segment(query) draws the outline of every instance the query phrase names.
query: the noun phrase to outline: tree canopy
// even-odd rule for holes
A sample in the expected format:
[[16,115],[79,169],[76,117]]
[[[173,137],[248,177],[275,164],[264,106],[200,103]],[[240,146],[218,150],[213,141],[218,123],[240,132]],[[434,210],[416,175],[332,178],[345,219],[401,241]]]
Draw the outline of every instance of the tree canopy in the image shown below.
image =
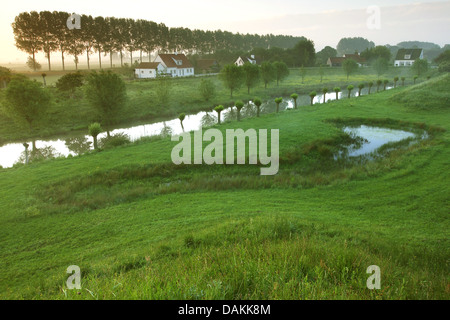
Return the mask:
[[242,67],[239,67],[234,64],[231,64],[224,66],[219,75],[220,79],[224,82],[225,87],[229,89],[231,94],[231,98],[233,96],[233,92],[238,89],[243,85],[244,81],[244,71]]
[[110,57],[110,66],[112,66],[112,57],[113,53],[119,53],[121,58],[121,65],[123,65],[123,52],[127,50],[131,57],[130,64],[134,63],[133,52],[139,52],[139,58],[142,63],[142,53],[177,51],[181,53],[216,54],[220,52],[234,52],[241,51],[248,52],[255,48],[274,48],[289,49],[304,38],[284,35],[265,35],[233,33],[221,30],[211,31],[183,28],[170,28],[161,23],[151,21],[109,17],[93,17],[89,15],[81,15],[81,22],[82,28],[71,30],[65,25],[70,13],[55,11],[32,12],[19,13],[12,25],[17,48],[31,55],[32,60],[36,62],[35,55],[39,52],[44,52],[48,60],[48,68],[51,69],[51,53],[61,52],[61,59],[64,69],[65,54],[70,54],[74,56],[76,65],[78,64],[80,55],[85,53],[88,66],[91,53],[97,52],[101,63],[102,53],[108,53]]
[[27,129],[31,133],[33,133],[36,123],[40,122],[45,118],[47,109],[51,100],[51,96],[38,82],[29,80],[25,78],[13,78],[7,86],[5,94],[5,103],[4,107],[7,115],[16,121],[20,125]]
[[339,56],[343,56],[345,54],[352,54],[356,52],[362,52],[369,48],[369,49],[375,47],[375,46],[374,42],[373,42],[361,37],[354,37],[352,38],[342,38],[339,42],[336,49]]
[[112,124],[117,120],[120,112],[125,103],[127,98],[125,84],[120,76],[110,71],[103,71],[103,70],[98,73],[93,71],[86,79],[86,97],[87,99],[97,112],[98,116],[105,127],[109,129]]

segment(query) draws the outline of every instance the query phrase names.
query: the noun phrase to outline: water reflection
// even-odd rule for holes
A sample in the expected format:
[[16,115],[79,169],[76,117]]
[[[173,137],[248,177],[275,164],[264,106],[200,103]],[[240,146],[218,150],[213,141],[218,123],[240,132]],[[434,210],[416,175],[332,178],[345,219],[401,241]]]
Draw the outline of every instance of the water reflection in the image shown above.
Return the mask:
[[345,127],[343,131],[355,137],[362,137],[366,141],[359,146],[351,146],[347,149],[346,156],[352,157],[356,157],[370,154],[374,152],[379,148],[384,145],[388,143],[397,142],[410,138],[421,138],[414,133],[406,131],[393,129],[376,127],[371,127],[363,125],[357,127]]

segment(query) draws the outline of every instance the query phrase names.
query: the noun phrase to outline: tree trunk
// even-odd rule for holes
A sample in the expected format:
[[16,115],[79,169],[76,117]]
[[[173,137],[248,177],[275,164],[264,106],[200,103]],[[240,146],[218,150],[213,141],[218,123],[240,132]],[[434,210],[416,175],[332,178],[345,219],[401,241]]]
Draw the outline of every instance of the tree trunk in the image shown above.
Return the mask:
[[89,53],[89,49],[86,50],[87,56],[87,62],[88,68],[90,71],[90,64]]
[[98,49],[99,59],[99,65],[100,69],[102,69],[102,65],[101,62],[102,64],[101,59],[101,51],[102,50]]
[[120,55],[121,63],[121,67],[123,67],[123,53],[121,49],[120,51]]
[[35,72],[36,70],[36,62],[35,57],[35,53],[33,50],[33,68]]
[[65,51],[61,50],[62,64],[63,71],[65,71],[65,63],[64,52]]
[[50,51],[47,52],[48,66],[50,72],[51,70],[51,62]]
[[98,148],[98,143],[97,136],[93,136],[94,146],[94,150],[97,150]]
[[111,50],[110,52],[110,67],[112,70],[113,66],[113,61],[112,54],[113,54]]
[[257,117],[261,116],[260,115],[260,107],[257,107]]

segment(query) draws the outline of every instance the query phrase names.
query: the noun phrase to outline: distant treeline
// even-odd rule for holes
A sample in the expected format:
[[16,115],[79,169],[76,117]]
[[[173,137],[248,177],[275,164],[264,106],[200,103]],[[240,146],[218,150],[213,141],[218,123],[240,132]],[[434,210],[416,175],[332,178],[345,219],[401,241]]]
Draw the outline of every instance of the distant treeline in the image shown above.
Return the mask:
[[243,50],[248,52],[257,47],[264,48],[276,47],[283,48],[292,48],[296,43],[306,38],[271,34],[265,35],[233,33],[219,30],[213,31],[193,30],[186,28],[169,28],[163,24],[151,21],[109,17],[94,17],[81,14],[81,29],[71,29],[67,28],[67,20],[72,15],[66,12],[48,11],[37,12],[33,11],[20,13],[12,24],[17,48],[31,55],[33,62],[36,66],[35,54],[43,51],[48,60],[49,70],[51,70],[51,53],[60,52],[64,70],[64,61],[67,54],[72,55],[77,68],[80,56],[85,55],[89,67],[90,55],[97,51],[101,67],[101,54],[109,54],[111,67],[113,55],[118,52],[123,67],[123,60],[124,52],[129,52],[131,57],[131,64],[133,64],[133,52],[138,52],[142,62],[142,54],[147,53],[149,57],[152,52],[177,52],[189,54],[213,54],[218,51],[234,52]]

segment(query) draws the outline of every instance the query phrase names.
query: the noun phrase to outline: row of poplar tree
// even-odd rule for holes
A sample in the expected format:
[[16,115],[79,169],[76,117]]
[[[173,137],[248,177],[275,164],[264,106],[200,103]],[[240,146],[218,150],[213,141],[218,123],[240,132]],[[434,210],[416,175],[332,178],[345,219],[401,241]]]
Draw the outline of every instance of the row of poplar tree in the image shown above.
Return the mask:
[[89,67],[90,54],[98,53],[101,68],[101,56],[109,54],[111,68],[114,53],[118,53],[123,67],[124,52],[129,52],[131,57],[131,64],[133,64],[133,52],[139,52],[141,62],[143,53],[147,53],[149,58],[152,52],[175,52],[190,54],[212,54],[220,50],[232,52],[238,50],[249,51],[257,47],[268,48],[272,47],[291,48],[302,38],[297,37],[271,34],[265,35],[233,33],[219,30],[213,31],[193,30],[186,28],[170,28],[161,23],[151,21],[109,17],[93,17],[89,15],[81,15],[81,28],[68,28],[67,21],[72,15],[66,12],[32,11],[19,14],[12,25],[17,48],[29,54],[36,68],[36,56],[37,52],[43,52],[48,60],[49,71],[51,68],[51,53],[58,51],[61,55],[62,65],[65,69],[65,58],[67,54],[72,55],[77,68],[81,56],[85,55]]

